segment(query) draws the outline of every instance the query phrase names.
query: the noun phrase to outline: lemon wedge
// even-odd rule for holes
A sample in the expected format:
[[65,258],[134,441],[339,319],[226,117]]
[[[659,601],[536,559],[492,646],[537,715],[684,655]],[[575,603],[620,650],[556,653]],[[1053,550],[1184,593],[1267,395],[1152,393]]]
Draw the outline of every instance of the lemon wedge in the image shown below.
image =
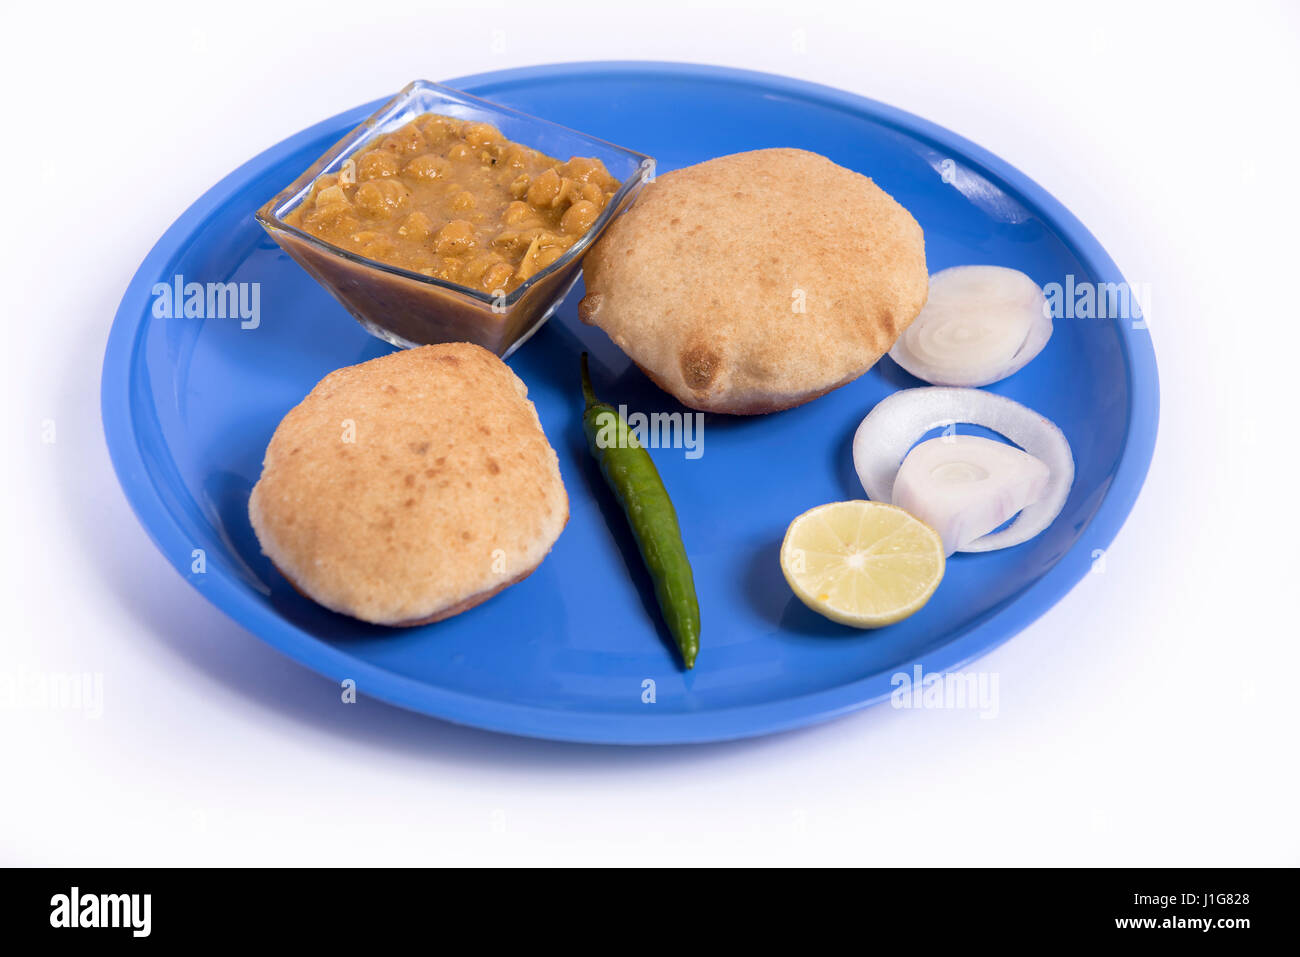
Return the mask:
[[924,606],[944,576],[946,551],[938,532],[898,507],[878,502],[857,500],[823,505],[803,513],[790,524],[781,548],[780,561],[784,576],[797,597],[811,609],[835,621],[858,628],[876,628],[902,620]]

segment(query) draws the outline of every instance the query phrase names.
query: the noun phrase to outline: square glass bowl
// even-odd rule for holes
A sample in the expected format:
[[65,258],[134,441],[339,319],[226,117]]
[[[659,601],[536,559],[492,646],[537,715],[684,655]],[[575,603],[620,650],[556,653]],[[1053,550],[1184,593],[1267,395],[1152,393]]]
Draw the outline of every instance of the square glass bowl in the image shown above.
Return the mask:
[[[627,208],[653,173],[654,161],[649,157],[541,119],[428,81],[416,80],[337,143],[287,187],[257,211],[256,218],[277,244],[331,293],[372,334],[401,348],[430,343],[468,341],[482,346],[504,358],[531,336],[551,315],[577,281],[582,257],[617,215]],[[286,222],[284,218],[306,199],[319,175],[338,172],[346,161],[374,139],[427,112],[495,125],[505,137],[562,161],[574,156],[599,158],[621,185],[590,229],[559,258],[507,294],[496,296],[381,262],[344,250]]]

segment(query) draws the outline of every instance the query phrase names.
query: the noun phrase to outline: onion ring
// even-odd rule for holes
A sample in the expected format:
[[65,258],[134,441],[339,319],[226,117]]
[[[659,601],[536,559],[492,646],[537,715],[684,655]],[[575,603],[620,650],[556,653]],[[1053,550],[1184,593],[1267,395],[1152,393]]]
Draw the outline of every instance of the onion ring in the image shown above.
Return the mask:
[[1049,467],[1049,480],[1040,498],[1024,508],[1008,527],[975,540],[957,550],[963,552],[985,552],[1021,544],[1050,526],[1063,509],[1074,479],[1074,462],[1069,443],[1060,429],[1048,419],[1009,398],[977,389],[945,387],[924,387],[898,391],[878,403],[859,425],[854,437],[852,450],[856,470],[869,499],[893,504],[894,480],[907,453],[928,431],[961,423],[978,425],[1000,434]]

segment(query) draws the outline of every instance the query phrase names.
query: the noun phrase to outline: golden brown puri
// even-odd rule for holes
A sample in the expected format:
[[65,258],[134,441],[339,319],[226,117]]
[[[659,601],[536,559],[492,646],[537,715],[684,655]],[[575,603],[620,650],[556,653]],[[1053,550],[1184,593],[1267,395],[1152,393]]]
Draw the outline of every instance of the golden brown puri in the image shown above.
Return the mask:
[[544,559],[568,520],[568,502],[555,453],[546,438],[524,385],[498,357],[475,345],[459,343],[427,346],[385,356],[328,374],[279,424],[266,451],[262,474],[250,497],[249,516],[264,552],[298,590],[328,608],[372,623],[411,626],[465,611],[530,573]]
[[909,213],[869,179],[810,152],[794,149],[768,149],[726,156],[665,174],[645,189],[637,203],[613,223],[583,261],[587,292],[578,311],[583,321],[600,327],[660,386],[690,408],[738,415],[764,413],[799,405],[857,378],[880,358],[919,313],[927,298],[928,278],[921,227]]

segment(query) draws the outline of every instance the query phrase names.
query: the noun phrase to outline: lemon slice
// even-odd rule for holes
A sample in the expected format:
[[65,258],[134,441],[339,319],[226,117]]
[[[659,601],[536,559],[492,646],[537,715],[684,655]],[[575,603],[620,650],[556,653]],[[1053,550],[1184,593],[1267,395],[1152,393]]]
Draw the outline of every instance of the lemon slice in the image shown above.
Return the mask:
[[837,622],[860,628],[875,628],[894,623],[915,613],[926,603],[942,579],[945,568],[945,549],[937,532],[902,509],[879,502],[858,500],[822,505],[800,515],[789,526],[779,554],[782,570],[792,590],[808,607]]

